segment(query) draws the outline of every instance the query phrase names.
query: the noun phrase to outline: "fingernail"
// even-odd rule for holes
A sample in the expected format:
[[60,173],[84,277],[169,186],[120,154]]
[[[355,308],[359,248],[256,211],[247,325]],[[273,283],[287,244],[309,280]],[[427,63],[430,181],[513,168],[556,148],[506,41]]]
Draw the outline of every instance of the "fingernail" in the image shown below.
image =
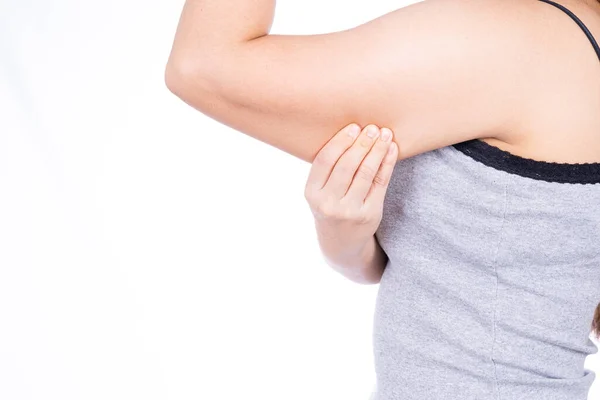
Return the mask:
[[383,141],[388,142],[391,138],[392,137],[392,133],[390,129],[386,128],[382,128],[381,131],[381,137]]
[[370,125],[367,129],[367,134],[370,138],[374,138],[378,135],[379,131],[379,130],[376,126],[372,125]]
[[360,131],[360,129],[357,124],[353,124],[348,127],[348,131],[347,132],[350,137],[355,138],[357,137]]

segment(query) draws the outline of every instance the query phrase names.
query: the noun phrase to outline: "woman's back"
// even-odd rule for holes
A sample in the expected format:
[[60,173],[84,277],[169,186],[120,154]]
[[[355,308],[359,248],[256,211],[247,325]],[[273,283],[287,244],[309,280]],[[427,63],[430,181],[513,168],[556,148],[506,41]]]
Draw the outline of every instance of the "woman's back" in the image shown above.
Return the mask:
[[[453,399],[468,400],[585,400],[596,375],[583,367],[586,357],[599,351],[589,337],[591,321],[600,299],[600,112],[600,61],[587,37],[568,15],[548,3],[547,10],[528,3],[539,14],[523,13],[523,19],[533,19],[531,31],[541,34],[523,39],[532,43],[530,57],[522,60],[525,79],[533,79],[531,97],[514,103],[531,105],[523,110],[523,123],[506,142],[491,139],[471,140],[398,161],[386,196],[383,218],[376,235],[389,260],[379,287],[374,322],[374,354],[378,385],[373,400]],[[584,17],[600,35],[600,18],[583,11]],[[577,3],[572,12],[585,9]],[[578,64],[569,66],[571,56]],[[543,36],[544,24],[549,34]]]
[[548,165],[511,156],[477,140],[424,153],[398,162],[392,176],[384,205],[383,220],[375,235],[389,259],[380,283],[376,305],[374,331],[374,352],[378,388],[375,400],[459,399],[464,400],[585,400],[595,374],[584,369],[585,357],[598,351],[589,337],[591,320],[600,295],[600,163],[577,169],[570,165]]

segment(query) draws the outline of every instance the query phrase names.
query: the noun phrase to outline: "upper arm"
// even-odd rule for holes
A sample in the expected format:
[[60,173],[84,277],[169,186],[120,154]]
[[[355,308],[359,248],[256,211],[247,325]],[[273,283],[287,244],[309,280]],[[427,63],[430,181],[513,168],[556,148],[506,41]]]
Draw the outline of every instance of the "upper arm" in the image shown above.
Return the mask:
[[513,63],[516,56],[515,39],[509,35],[510,29],[503,29],[500,3],[469,0],[427,0],[397,10],[349,30],[317,35],[269,35],[236,45],[226,51],[211,55],[189,50],[185,56],[170,62],[177,73],[167,74],[167,83],[171,90],[188,103],[207,115],[229,126],[310,162],[323,145],[343,126],[353,121],[362,126],[372,123],[392,129],[395,141],[399,144],[399,159],[470,139],[486,137],[502,137],[515,117],[516,82],[520,73]]

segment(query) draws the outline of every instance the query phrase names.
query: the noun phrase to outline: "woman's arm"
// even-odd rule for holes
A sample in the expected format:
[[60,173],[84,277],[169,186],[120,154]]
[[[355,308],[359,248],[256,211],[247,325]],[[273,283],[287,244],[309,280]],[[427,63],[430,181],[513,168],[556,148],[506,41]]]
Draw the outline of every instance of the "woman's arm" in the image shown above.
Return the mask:
[[319,243],[321,251],[326,262],[331,268],[353,282],[364,285],[368,285],[380,283],[383,274],[387,265],[388,259],[387,255],[378,242],[374,234],[362,249],[356,254],[349,255],[329,250],[320,239]]
[[186,0],[166,70],[166,82],[171,91],[197,110],[237,130],[310,162],[322,146],[342,127],[353,121],[363,126],[371,123],[392,129],[399,148],[399,159],[470,139],[486,137],[503,138],[518,118],[520,95],[515,90],[523,79],[523,69],[514,59],[523,55],[518,48],[520,18],[513,1],[449,0],[427,0],[397,10],[349,30],[317,35],[269,35],[274,13],[275,0]]

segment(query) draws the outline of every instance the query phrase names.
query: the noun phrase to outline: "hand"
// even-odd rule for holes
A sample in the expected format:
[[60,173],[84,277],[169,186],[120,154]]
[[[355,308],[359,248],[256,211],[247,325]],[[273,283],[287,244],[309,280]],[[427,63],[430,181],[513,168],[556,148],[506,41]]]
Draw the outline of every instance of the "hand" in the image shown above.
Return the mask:
[[[397,158],[398,151],[396,143],[392,141],[392,132],[387,128],[380,129],[375,125],[367,125],[361,132],[357,124],[350,124],[335,135],[317,154],[312,164],[305,190],[305,196],[313,213],[321,247],[330,253],[352,257],[359,254],[375,233],[381,221],[385,195]],[[382,135],[389,135],[388,139],[382,139]]]

